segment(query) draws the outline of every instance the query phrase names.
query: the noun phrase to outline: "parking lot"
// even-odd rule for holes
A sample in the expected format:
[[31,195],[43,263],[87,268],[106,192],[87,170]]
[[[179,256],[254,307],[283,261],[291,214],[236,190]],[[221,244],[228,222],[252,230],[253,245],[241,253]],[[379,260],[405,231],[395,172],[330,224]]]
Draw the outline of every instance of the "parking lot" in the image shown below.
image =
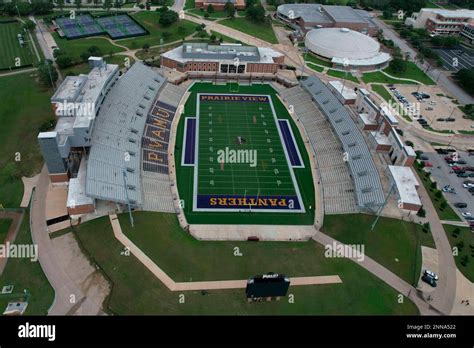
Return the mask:
[[[435,152],[426,152],[421,156],[426,156],[425,164],[427,163],[433,165],[428,168],[431,172],[431,176],[437,183],[439,189],[448,186],[454,189],[455,193],[443,193],[448,202],[452,205],[455,211],[462,213],[463,212],[468,212],[474,215],[474,196],[467,189],[462,186],[465,181],[470,181],[474,183],[474,177],[469,178],[469,177],[464,178],[458,177],[443,158],[449,155],[443,154],[439,154]],[[474,156],[470,155],[466,152],[458,152],[461,161],[465,161],[467,164],[459,164],[460,167],[474,167]],[[454,207],[454,203],[466,203],[468,207],[461,209]],[[465,171],[468,173],[474,173],[474,172]]]
[[[453,100],[446,97],[438,87],[434,86],[421,86],[420,88],[413,86],[396,85],[396,87],[400,94],[404,96],[409,104],[419,111],[419,113],[427,122],[426,124],[434,130],[444,131],[465,130],[473,131],[474,121],[463,118],[463,113],[453,101]],[[419,101],[411,94],[417,91],[428,95],[431,97]],[[407,114],[411,119],[416,120],[418,112]],[[454,119],[453,122],[447,122],[446,118]],[[414,121],[414,125],[421,128],[421,125]],[[444,121],[439,120],[444,118]]]
[[450,71],[457,71],[464,68],[469,69],[474,67],[474,52],[467,49],[461,46],[457,48],[453,49],[434,49],[435,52],[439,54],[440,57],[443,62],[443,68]]

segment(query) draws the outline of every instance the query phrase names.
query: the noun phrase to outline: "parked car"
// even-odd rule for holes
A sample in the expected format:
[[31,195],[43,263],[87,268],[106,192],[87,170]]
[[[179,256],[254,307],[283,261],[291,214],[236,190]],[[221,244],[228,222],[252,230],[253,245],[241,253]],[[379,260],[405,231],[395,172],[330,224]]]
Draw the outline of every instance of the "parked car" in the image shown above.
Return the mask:
[[422,279],[424,282],[428,284],[432,287],[436,287],[437,285],[436,281],[431,277],[425,274],[423,274]]
[[429,157],[425,155],[421,155],[420,158],[422,160],[429,160]]
[[463,212],[460,214],[464,217],[470,217],[473,215],[469,212]]
[[458,164],[467,164],[467,162],[465,160],[459,159],[457,161]]
[[440,280],[439,279],[439,276],[435,273],[431,271],[426,269],[425,271],[424,269],[424,275],[426,275],[432,278],[436,281]]
[[467,208],[467,204],[465,203],[460,202],[452,204],[455,206],[455,207],[460,209]]
[[448,122],[455,122],[455,118],[446,118],[445,121]]
[[437,118],[436,121],[440,122],[444,122],[445,120],[445,118]]
[[470,188],[474,187],[474,184],[469,183],[467,184],[463,184],[463,188]]
[[461,173],[457,173],[457,177],[463,178],[468,177],[469,177],[469,174],[468,174],[464,172],[459,172]]

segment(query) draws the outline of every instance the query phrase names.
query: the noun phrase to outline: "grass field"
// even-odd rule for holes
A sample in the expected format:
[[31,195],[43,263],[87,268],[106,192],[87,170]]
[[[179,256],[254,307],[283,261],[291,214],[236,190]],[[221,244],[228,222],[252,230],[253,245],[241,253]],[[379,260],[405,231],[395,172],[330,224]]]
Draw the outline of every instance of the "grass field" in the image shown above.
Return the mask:
[[[298,131],[286,109],[277,98],[275,92],[271,86],[264,84],[249,86],[240,86],[238,94],[254,94],[271,96],[277,119],[288,119],[305,168],[289,168],[275,119],[268,103],[234,102],[207,102],[200,107],[199,130],[197,192],[198,196],[226,194],[244,197],[285,196],[294,196],[297,188],[300,192],[302,204],[306,209],[306,213],[290,213],[280,214],[272,212],[261,213],[251,212],[213,212],[194,211],[192,202],[195,203],[194,192],[194,167],[177,165],[178,187],[181,199],[185,201],[185,212],[189,222],[200,223],[253,223],[312,224],[314,220],[314,189],[308,157]],[[257,165],[250,168],[248,163],[225,163],[222,169],[217,157],[217,150],[238,149],[235,141],[239,135],[247,141],[240,147],[257,151]],[[190,96],[185,106],[185,117],[194,117],[197,112],[197,93],[231,93],[230,85],[216,85],[200,83],[192,87]],[[178,127],[175,156],[180,164],[183,154],[183,138],[185,118],[183,116]],[[214,154],[210,154],[211,149]]]
[[[155,11],[142,11],[134,14],[130,15],[150,32],[150,35],[119,40],[115,41],[119,44],[123,45],[131,49],[137,49],[142,48],[144,44],[148,44],[151,46],[156,46],[160,44],[160,38],[164,38],[164,43],[175,42],[173,41],[181,40],[187,36],[193,34],[197,25],[198,24],[182,19],[165,28],[159,24],[160,13]],[[170,33],[169,37],[165,38],[163,36],[164,32]]]
[[[28,66],[37,61],[34,52],[31,42],[29,42],[29,37],[23,32],[21,23],[17,22],[15,23],[0,23],[0,69],[17,68],[16,61],[19,57],[19,66]],[[18,33],[22,33],[25,43],[23,47],[21,47],[17,37]]]
[[365,254],[392,271],[410,284],[416,284],[419,278],[419,274],[421,267],[421,245],[436,248],[430,232],[423,232],[421,225],[389,218],[381,217],[373,231],[370,229],[375,217],[371,215],[359,214],[352,214],[350,215],[344,215],[343,219],[336,215],[329,215],[325,217],[324,224],[322,231],[339,241],[348,244],[361,244],[365,246]]
[[329,69],[327,73],[330,76],[337,77],[337,78],[349,80],[353,82],[358,84],[359,82],[358,78],[353,75],[349,72],[346,73],[346,72],[330,69]]
[[310,62],[306,62],[306,63],[309,68],[318,72],[323,72],[324,68],[316,65]]
[[[0,139],[3,139],[0,143],[0,203],[5,207],[18,207],[23,194],[23,185],[21,181],[21,176],[30,176],[39,172],[43,162],[37,140],[40,125],[53,118],[50,101],[52,91],[39,86],[35,81],[36,73],[23,73],[19,75],[0,77]],[[15,161],[15,155],[20,154],[20,161]]]
[[1,219],[0,220],[0,244],[3,244],[7,235],[12,222],[12,220],[11,219],[3,218]]
[[388,68],[383,71],[390,75],[396,77],[394,78],[389,77],[378,71],[374,72],[364,73],[362,78],[365,83],[373,83],[396,84],[415,84],[414,82],[401,80],[397,78],[401,78],[414,80],[426,85],[434,85],[434,81],[427,75],[421,70],[417,67],[415,63],[411,62],[407,62],[407,68],[405,72],[401,73],[395,72]]
[[[31,295],[29,299],[29,303],[25,315],[46,315],[49,308],[53,302],[54,298],[54,292],[42,270],[39,262],[33,262],[28,258],[10,258],[8,261],[3,273],[0,277],[0,288],[6,285],[14,285],[13,293],[22,293],[24,289],[28,289]],[[29,215],[27,211],[24,216],[23,221],[15,241],[16,244],[27,244],[31,246],[32,242],[29,224]],[[0,308],[4,309],[9,301],[18,300],[18,298],[4,298],[0,297]]]
[[306,62],[309,62],[326,67],[330,67],[332,66],[331,62],[323,60],[315,56],[310,53],[309,53],[304,56]]
[[[450,225],[443,225],[452,248],[457,247],[459,252],[457,256],[454,257],[457,267],[463,274],[467,278],[472,282],[474,282],[474,233],[471,232],[469,228],[465,227],[458,227]],[[468,262],[465,267],[461,262],[463,259],[467,259]],[[460,232],[457,236],[453,232],[457,227]]]
[[277,44],[278,42],[272,27],[270,23],[266,23],[262,24],[255,23],[249,20],[244,17],[239,18],[229,19],[225,19],[218,22],[221,24],[237,30],[270,43]]
[[[76,228],[78,239],[114,284],[110,299],[110,307],[116,314],[136,314],[243,315],[337,315],[384,314],[405,315],[418,313],[416,307],[407,298],[402,305],[397,302],[397,292],[350,260],[324,257],[324,248],[314,242],[267,242],[263,243],[241,242],[205,242],[196,240],[180,229],[175,214],[165,214],[140,212],[135,214],[136,228],[129,229],[126,216],[119,216],[124,232],[176,281],[187,281],[233,279],[245,279],[264,272],[272,271],[294,276],[340,274],[343,284],[291,287],[289,292],[295,296],[295,303],[291,304],[285,299],[275,302],[246,303],[243,290],[199,291],[184,292],[185,304],[178,304],[179,293],[169,291],[132,255],[127,257],[120,254],[124,247],[114,238],[108,218],[101,218],[82,224]],[[233,247],[239,247],[243,254],[242,258],[233,256]]]

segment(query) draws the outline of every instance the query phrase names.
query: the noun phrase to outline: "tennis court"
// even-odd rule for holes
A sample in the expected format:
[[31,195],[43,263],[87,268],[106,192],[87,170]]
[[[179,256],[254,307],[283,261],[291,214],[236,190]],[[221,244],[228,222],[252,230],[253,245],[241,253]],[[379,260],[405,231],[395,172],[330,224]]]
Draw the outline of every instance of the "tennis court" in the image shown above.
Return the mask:
[[113,39],[118,39],[136,36],[146,35],[148,32],[128,15],[124,14],[100,17],[93,17],[89,14],[81,14],[74,17],[59,17],[54,20],[67,39],[75,39],[92,36],[104,35],[106,34]]

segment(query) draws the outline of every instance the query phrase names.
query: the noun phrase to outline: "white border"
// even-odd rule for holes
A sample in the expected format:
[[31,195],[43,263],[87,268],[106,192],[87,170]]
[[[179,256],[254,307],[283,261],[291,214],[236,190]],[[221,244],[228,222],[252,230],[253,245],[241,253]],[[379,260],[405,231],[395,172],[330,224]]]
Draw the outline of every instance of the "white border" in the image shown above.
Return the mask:
[[280,141],[286,157],[288,167],[295,189],[296,195],[300,204],[300,209],[254,209],[254,212],[259,212],[292,213],[304,213],[306,212],[303,200],[302,199],[298,183],[295,177],[287,151],[283,136],[281,132],[271,96],[270,95],[254,94],[247,94],[243,93],[241,94],[219,93],[197,93],[196,112],[196,124],[195,157],[194,174],[193,197],[193,207],[192,211],[201,212],[251,212],[251,208],[246,209],[220,208],[210,209],[212,208],[197,208],[198,175],[199,163],[198,153],[199,145],[199,132],[200,110],[200,94],[211,95],[225,95],[234,96],[238,95],[242,96],[246,95],[253,96],[266,96],[269,100],[275,124],[280,137]]
[[[197,123],[198,121],[196,117],[185,117],[184,120],[185,123],[184,128],[183,150],[182,152],[181,159],[181,166],[190,167],[194,167],[196,164],[196,157],[193,164],[186,164],[185,161],[186,148],[187,140],[187,129],[188,119],[195,119],[196,121],[196,129],[197,127]],[[196,147],[196,138],[194,142],[195,144]]]
[[[301,156],[298,145],[295,138],[292,130],[291,125],[288,119],[278,119],[278,122],[282,121],[286,122],[290,132],[291,138],[295,146],[297,153],[299,161],[300,161],[301,165],[297,166],[298,165],[291,165],[291,167],[296,168],[305,168],[304,163]],[[283,137],[283,142],[286,147],[286,142],[285,144],[284,139]],[[280,124],[277,125],[280,127]]]

